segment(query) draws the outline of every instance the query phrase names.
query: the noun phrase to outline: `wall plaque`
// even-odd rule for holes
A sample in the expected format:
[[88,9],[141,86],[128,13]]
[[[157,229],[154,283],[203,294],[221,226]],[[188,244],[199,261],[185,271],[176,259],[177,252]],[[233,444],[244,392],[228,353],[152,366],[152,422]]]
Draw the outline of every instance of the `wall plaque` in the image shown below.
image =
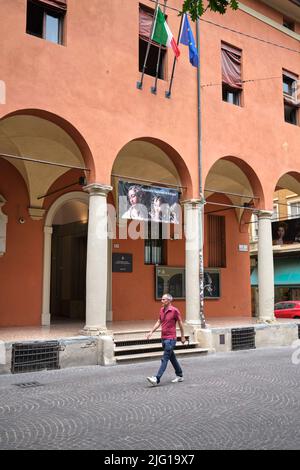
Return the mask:
[[112,272],[132,272],[132,254],[124,253],[112,253]]

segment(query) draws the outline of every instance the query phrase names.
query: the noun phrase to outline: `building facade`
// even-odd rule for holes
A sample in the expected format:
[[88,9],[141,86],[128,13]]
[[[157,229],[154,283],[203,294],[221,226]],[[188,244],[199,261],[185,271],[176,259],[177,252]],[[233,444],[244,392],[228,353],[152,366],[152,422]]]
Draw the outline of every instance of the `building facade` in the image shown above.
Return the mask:
[[[87,331],[105,330],[107,322],[153,320],[160,305],[159,297],[165,289],[173,293],[187,323],[199,324],[200,295],[199,276],[199,252],[203,243],[204,265],[208,287],[205,293],[204,309],[206,317],[251,317],[251,294],[249,240],[249,222],[254,211],[258,218],[258,264],[259,318],[273,320],[274,287],[271,221],[273,212],[274,191],[280,188],[299,194],[299,133],[297,85],[299,73],[300,5],[296,2],[244,0],[237,12],[230,11],[223,16],[207,12],[200,22],[200,42],[201,162],[199,156],[197,69],[189,63],[187,46],[179,45],[181,53],[176,65],[171,97],[164,95],[169,88],[174,56],[171,49],[160,48],[153,41],[149,47],[149,61],[141,88],[141,72],[149,41],[147,36],[155,1],[91,0],[87,2],[72,0],[0,0],[3,22],[0,34],[2,49],[0,112],[0,326],[48,325],[59,319],[83,320]],[[154,196],[164,189],[177,194],[180,211],[178,223],[158,223],[158,234],[141,237],[131,218],[119,218],[120,188],[130,189],[135,184]],[[168,0],[166,9],[167,21],[175,37],[179,31],[181,0]],[[161,54],[157,92],[153,94],[157,58]],[[209,277],[214,281],[215,291],[209,288]],[[164,239],[161,226],[170,228]],[[139,223],[143,230],[149,231],[148,223]]]

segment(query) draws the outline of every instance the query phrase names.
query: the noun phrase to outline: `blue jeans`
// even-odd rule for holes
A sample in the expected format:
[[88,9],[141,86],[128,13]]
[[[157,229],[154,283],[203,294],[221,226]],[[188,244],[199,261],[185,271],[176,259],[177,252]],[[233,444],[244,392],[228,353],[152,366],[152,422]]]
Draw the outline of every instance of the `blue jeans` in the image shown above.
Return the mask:
[[182,377],[182,370],[178,362],[174,352],[174,349],[176,345],[176,340],[170,339],[162,339],[162,346],[164,351],[163,356],[161,360],[161,365],[158,372],[156,376],[159,384],[161,377],[165,371],[168,363],[168,361],[170,361],[174,368],[175,372],[176,375]]

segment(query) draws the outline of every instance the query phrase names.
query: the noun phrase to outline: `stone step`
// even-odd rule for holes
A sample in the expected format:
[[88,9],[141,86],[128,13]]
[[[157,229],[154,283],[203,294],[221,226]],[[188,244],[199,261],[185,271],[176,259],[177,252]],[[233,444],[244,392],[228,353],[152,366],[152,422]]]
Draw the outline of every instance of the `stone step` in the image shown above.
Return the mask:
[[[138,338],[130,337],[125,338],[127,339],[123,338],[118,339],[114,338],[114,343],[116,347],[127,346],[150,345],[148,346],[155,345],[161,345],[161,338],[159,337],[155,338],[151,337],[148,341],[145,337],[136,337]],[[186,343],[184,344],[190,344],[190,337],[186,335]],[[181,345],[180,338],[181,337],[177,337],[177,347],[179,343]]]
[[[119,356],[116,356],[115,358],[117,362],[134,361],[150,359],[163,356],[162,355],[162,351],[158,351],[160,352],[155,352],[136,354],[131,354]],[[183,355],[191,355],[200,354],[204,355],[208,353],[208,349],[200,348],[192,348],[190,349],[180,349],[176,350],[176,356]]]
[[[157,343],[138,344],[130,345],[118,346],[116,345],[114,350],[116,354],[120,352],[128,351],[139,351],[144,349],[147,350],[154,349],[162,351],[161,343],[157,341]],[[184,348],[189,349],[195,348],[200,345],[198,344],[200,343],[192,342],[193,343],[177,344],[175,350],[176,352]]]
[[[148,334],[150,330],[151,329],[144,329],[146,330],[141,330],[115,331],[113,332],[113,336],[115,341],[130,339],[145,339],[146,334]],[[152,334],[151,339],[160,339],[161,337],[161,329],[158,329]],[[181,330],[177,329],[177,336],[180,336],[180,331]]]

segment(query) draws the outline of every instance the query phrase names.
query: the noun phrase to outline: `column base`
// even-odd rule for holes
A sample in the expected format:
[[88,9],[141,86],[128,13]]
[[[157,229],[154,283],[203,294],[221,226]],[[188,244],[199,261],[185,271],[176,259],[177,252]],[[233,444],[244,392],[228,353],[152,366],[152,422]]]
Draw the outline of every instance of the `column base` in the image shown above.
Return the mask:
[[275,317],[273,318],[257,318],[257,323],[265,323],[272,324],[277,323],[277,319]]
[[90,326],[86,325],[83,329],[84,330],[80,330],[80,334],[86,336],[93,336],[110,335],[113,333],[106,328],[107,327]]
[[199,319],[196,320],[185,320],[185,324],[186,324],[192,327],[202,328],[205,329],[207,325],[206,324],[204,320],[204,323]]

